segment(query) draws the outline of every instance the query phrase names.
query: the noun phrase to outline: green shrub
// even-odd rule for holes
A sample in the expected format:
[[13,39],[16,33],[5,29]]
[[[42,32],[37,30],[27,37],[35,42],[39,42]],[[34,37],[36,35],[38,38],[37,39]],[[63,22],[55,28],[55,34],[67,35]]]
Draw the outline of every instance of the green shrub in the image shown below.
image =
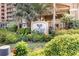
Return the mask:
[[79,56],[79,51],[78,53],[74,56]]
[[33,34],[28,34],[27,37],[29,41],[31,41],[35,42],[40,41],[40,42],[49,41],[52,37],[49,35],[41,34],[35,33],[31,33]]
[[79,20],[78,19],[74,19],[69,22],[70,28],[75,29],[79,29]]
[[60,30],[56,32],[56,35],[60,35],[69,34],[79,34],[79,29],[71,29],[67,30],[63,29],[64,30]]
[[79,20],[75,18],[68,14],[64,14],[62,18],[61,17],[61,22],[63,22],[65,26],[63,26],[67,29],[79,29]]
[[9,26],[8,25],[7,30],[12,32],[16,32],[17,30],[17,25],[13,24],[15,25]]
[[78,51],[79,53],[79,34],[74,34],[68,35],[70,34],[63,34],[65,35],[61,35],[57,36],[49,42],[47,43],[44,49],[44,51],[45,55],[50,56],[72,56],[73,54],[73,56],[77,54]]
[[21,34],[19,36],[18,34],[18,39],[19,41],[23,40],[24,41],[28,41],[28,38],[26,34],[25,35]]
[[27,36],[29,41],[33,41],[34,42],[39,41],[40,37],[40,35],[36,34],[28,34]]
[[0,43],[4,43],[6,41],[6,37],[5,33],[0,33]]
[[20,43],[19,41],[16,45],[16,51],[15,55],[18,56],[23,56],[27,55],[28,51],[27,50],[27,43],[22,41]]
[[[3,29],[0,29],[0,43],[5,43],[6,39],[6,34],[7,30]],[[7,35],[8,35],[8,34],[7,33]]]
[[24,34],[22,35],[29,34],[31,32],[30,28],[21,28],[17,30],[18,35],[19,34]]
[[66,29],[70,29],[71,27],[71,23],[70,25],[71,22],[74,18],[69,14],[64,13],[62,17],[61,18],[61,22],[65,23],[64,24],[64,28]]
[[41,49],[31,52],[28,53],[28,56],[44,56],[44,50],[42,49]]
[[28,34],[27,36],[29,41],[31,41],[33,39],[33,35],[32,34]]
[[4,44],[9,43],[14,43],[18,41],[16,33],[11,32],[4,29],[0,29],[0,42],[2,43],[6,43]]
[[27,35],[31,32],[30,28],[21,28],[17,30],[18,39],[20,40],[27,41],[28,41]]
[[38,34],[32,34],[33,36],[32,35],[33,39],[32,37],[33,41],[43,41],[44,39],[42,35]]
[[29,35],[30,31],[31,30],[24,28],[20,28],[22,29],[18,29],[18,32],[17,30],[19,40],[27,41],[31,41],[35,42],[40,41],[40,42],[49,41],[52,37],[52,35],[47,35],[35,32],[34,32],[30,34]]
[[[17,35],[15,33],[11,33],[9,31],[6,35],[6,39],[5,43],[16,43],[18,40]],[[7,36],[7,34],[8,34],[8,35]]]

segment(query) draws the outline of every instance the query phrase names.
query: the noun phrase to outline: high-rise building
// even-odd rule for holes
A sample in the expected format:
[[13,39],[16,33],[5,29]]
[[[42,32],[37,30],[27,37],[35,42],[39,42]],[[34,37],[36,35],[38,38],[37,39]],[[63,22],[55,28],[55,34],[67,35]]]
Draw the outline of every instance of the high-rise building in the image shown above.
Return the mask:
[[79,19],[79,3],[71,3],[70,6],[70,14],[77,19]]
[[[61,24],[60,17],[62,17],[63,13],[66,13],[64,12],[68,13],[74,17],[74,18],[79,19],[79,3],[56,3],[56,9],[55,7],[56,11],[55,9],[55,15],[54,15],[53,10],[54,10],[53,3],[49,4],[49,9],[48,7],[49,11],[48,13],[48,11],[44,11],[41,15],[43,19],[49,23],[49,26],[52,26],[53,14],[55,17],[56,25],[56,26],[61,27],[61,25],[60,22]],[[14,3],[0,3],[0,19],[1,25],[2,27],[2,22],[6,22],[9,21],[7,22],[11,21],[16,20],[14,16],[15,16],[16,7]],[[26,14],[26,16],[27,16],[27,15]]]
[[0,21],[2,22],[3,20],[3,22],[7,21],[11,21],[14,20],[14,14],[15,8],[14,4],[10,3],[0,3]]

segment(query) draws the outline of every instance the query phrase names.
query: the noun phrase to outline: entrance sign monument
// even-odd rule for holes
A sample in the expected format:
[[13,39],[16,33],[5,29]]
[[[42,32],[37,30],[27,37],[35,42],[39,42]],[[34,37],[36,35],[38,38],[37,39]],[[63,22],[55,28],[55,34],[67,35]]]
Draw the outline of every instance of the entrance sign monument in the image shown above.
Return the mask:
[[48,34],[48,23],[44,21],[35,21],[31,23],[31,31],[38,31],[40,33]]

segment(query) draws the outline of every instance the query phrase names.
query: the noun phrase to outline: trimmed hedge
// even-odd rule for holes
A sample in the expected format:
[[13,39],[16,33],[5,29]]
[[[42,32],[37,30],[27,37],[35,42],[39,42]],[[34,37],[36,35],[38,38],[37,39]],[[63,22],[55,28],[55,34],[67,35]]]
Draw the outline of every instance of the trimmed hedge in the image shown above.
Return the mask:
[[77,54],[79,51],[79,34],[63,34],[65,35],[61,35],[57,36],[49,42],[47,43],[44,49],[44,52],[46,56],[72,56],[77,55]]
[[71,29],[67,30],[63,29],[63,30],[56,31],[56,35],[60,35],[69,34],[79,34],[79,29]]

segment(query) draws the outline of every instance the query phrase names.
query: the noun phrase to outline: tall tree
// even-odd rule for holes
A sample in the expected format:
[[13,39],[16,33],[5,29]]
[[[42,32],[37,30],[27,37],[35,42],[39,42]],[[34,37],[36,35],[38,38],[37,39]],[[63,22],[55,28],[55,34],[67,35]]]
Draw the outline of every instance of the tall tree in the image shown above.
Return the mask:
[[67,29],[71,26],[69,25],[70,23],[74,18],[70,15],[66,13],[65,14],[64,13],[61,19],[61,20],[65,26],[63,26]]
[[32,4],[26,3],[28,4],[22,3],[18,3],[20,4],[16,4],[16,14],[15,12],[18,23],[18,29],[19,27],[19,21],[23,22],[22,21],[23,19],[30,20],[34,19],[35,18],[34,14],[35,16],[35,12],[33,7]]
[[47,10],[48,4],[40,3],[36,3],[32,4],[32,5],[35,11],[37,17],[38,15],[41,21],[42,14]]
[[[16,21],[20,21],[18,20],[22,21],[22,19],[31,20],[37,20],[37,19],[40,15],[40,19],[41,21],[41,16],[43,12],[46,12],[43,10],[46,10],[47,4],[37,3],[25,3],[27,4],[23,3],[18,3],[20,4],[16,4],[16,17],[19,19]],[[18,27],[19,29],[19,24]]]

